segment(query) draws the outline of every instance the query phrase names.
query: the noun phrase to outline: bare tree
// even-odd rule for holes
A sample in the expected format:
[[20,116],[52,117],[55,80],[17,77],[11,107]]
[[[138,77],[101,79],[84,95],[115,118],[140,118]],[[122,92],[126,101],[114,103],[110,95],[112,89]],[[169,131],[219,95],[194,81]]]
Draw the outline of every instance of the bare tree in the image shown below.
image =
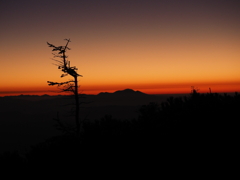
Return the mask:
[[57,82],[47,81],[47,82],[49,86],[53,86],[55,85],[59,87],[59,86],[63,87],[61,89],[64,91],[68,91],[73,93],[75,98],[75,115],[76,131],[76,135],[79,136],[81,127],[81,123],[79,117],[79,103],[78,82],[78,78],[79,76],[82,77],[82,75],[80,75],[75,71],[79,70],[74,66],[72,67],[70,66],[70,62],[71,61],[67,60],[66,51],[71,49],[68,46],[69,42],[71,42],[70,39],[65,39],[67,42],[65,46],[56,46],[47,42],[48,46],[51,47],[54,52],[53,54],[55,58],[59,58],[61,60],[52,59],[57,62],[58,69],[62,69],[60,70],[64,73],[60,76],[63,77],[64,77],[68,75],[72,76],[74,79],[69,81],[61,82]]

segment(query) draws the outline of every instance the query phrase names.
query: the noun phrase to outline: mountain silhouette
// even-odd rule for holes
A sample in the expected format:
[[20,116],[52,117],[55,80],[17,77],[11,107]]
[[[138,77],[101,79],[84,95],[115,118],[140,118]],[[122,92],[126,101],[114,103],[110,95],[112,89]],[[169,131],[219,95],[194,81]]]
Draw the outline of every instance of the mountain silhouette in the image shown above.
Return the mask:
[[136,94],[141,95],[139,94],[144,95],[148,95],[140,91],[135,91],[131,89],[125,89],[123,90],[119,90],[114,92],[114,94],[126,94],[131,95]]
[[101,95],[99,96],[104,95],[119,96],[143,96],[141,95],[146,96],[149,94],[146,94],[140,91],[135,91],[131,89],[127,89],[129,88],[122,90],[118,90],[112,93],[104,92],[99,93],[98,95]]

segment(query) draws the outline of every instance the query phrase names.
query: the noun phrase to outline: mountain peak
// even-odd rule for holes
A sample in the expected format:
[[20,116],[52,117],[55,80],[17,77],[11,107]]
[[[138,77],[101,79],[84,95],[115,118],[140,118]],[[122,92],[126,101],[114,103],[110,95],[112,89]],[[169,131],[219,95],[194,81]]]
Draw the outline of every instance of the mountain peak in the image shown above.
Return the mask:
[[139,91],[135,91],[131,89],[128,88],[123,90],[118,90],[112,93],[106,92],[102,92],[98,94],[101,95],[121,95],[119,96],[125,95],[123,96],[128,95],[134,95],[132,96],[139,95],[147,95],[144,93]]
[[139,91],[135,91],[131,89],[127,88],[127,89],[115,91],[114,94],[146,94]]

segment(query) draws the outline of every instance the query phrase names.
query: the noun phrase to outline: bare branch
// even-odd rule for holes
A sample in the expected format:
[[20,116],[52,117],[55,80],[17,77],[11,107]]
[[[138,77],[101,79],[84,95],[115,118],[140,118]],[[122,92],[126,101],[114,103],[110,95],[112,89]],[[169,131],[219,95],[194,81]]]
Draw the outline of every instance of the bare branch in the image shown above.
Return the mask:
[[59,82],[61,83],[57,82],[47,81],[48,85],[50,86],[54,86],[55,85],[59,86],[70,83],[71,82],[75,82],[73,81]]
[[60,58],[60,60],[52,59],[57,63],[58,69],[61,69],[62,72],[65,72],[60,76],[62,77],[66,77],[64,76],[70,75],[75,78],[74,79],[74,80],[63,82],[57,82],[47,81],[48,85],[51,86],[57,85],[58,87],[64,85],[62,88],[62,91],[68,91],[73,93],[74,94],[76,103],[74,104],[76,105],[75,109],[76,115],[75,113],[76,129],[76,134],[79,135],[81,127],[81,123],[79,120],[79,99],[78,94],[79,96],[78,87],[78,76],[83,77],[75,71],[79,70],[74,66],[72,68],[70,65],[70,61],[67,60],[68,56],[65,54],[67,50],[71,50],[70,49],[68,46],[69,42],[71,42],[70,39],[63,39],[67,41],[66,45],[64,46],[56,46],[47,42],[48,46],[52,48],[52,51],[55,53],[52,53],[55,58]]

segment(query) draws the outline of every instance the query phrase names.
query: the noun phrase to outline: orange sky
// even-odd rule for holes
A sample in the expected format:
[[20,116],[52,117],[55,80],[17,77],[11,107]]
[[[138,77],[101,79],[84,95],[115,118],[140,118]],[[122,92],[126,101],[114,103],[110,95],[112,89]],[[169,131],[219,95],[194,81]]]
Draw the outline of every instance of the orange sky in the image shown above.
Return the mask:
[[130,88],[144,92],[156,94],[189,93],[192,86],[197,87],[202,92],[208,92],[210,87],[213,92],[231,92],[240,91],[240,22],[239,2],[233,1],[212,0],[211,2],[203,0],[195,1],[166,1],[162,0],[156,1],[152,0],[146,1],[142,0],[136,1],[90,1],[68,1],[67,5],[64,1],[35,1],[25,0],[21,1],[13,0],[0,3],[1,15],[1,39],[0,43],[1,51],[1,63],[0,96],[22,94],[51,94],[51,91],[57,91],[57,87],[48,87],[47,81],[67,81],[70,77],[60,78],[62,72],[53,65],[51,50],[47,45],[47,41],[57,46],[66,44],[63,39],[68,38],[72,41],[68,46],[72,49],[67,52],[71,64],[78,67],[78,73],[84,76],[79,81],[81,93],[96,94],[103,91],[112,92],[121,89]]

